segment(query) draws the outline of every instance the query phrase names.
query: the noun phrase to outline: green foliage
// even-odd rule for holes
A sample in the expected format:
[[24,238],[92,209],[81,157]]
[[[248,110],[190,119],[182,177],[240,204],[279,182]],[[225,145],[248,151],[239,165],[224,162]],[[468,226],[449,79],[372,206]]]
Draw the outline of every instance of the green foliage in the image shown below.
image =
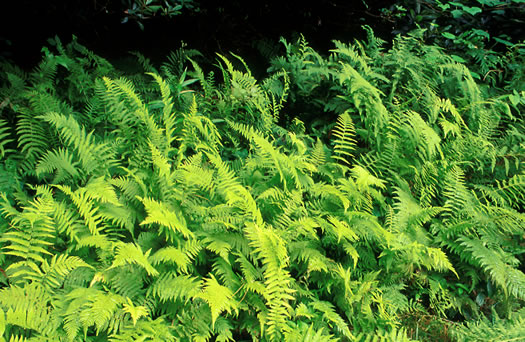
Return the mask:
[[514,78],[508,89],[523,90],[523,59],[525,55],[522,27],[524,23],[525,3],[521,0],[471,0],[457,1],[423,0],[421,1],[397,1],[395,5],[381,10],[383,18],[393,23],[396,28],[393,32],[405,34],[417,28],[423,29],[421,33],[428,42],[447,48],[455,61],[470,65],[469,71],[474,78],[481,81],[502,86],[508,78]]
[[[0,329],[4,340],[63,341],[211,341],[259,340],[264,341],[399,341],[445,339],[469,340],[484,330],[492,338],[510,339],[521,335],[525,277],[523,267],[525,180],[522,93],[479,85],[467,68],[435,46],[426,46],[416,34],[397,38],[388,51],[369,28],[367,42],[336,43],[329,57],[320,56],[302,38],[295,44],[284,41],[286,55],[275,58],[265,80],[257,80],[241,57],[218,55],[215,70],[222,80],[190,58],[198,54],[181,50],[159,69],[137,54],[145,73],[124,75],[75,41],[65,46],[56,38],[36,69],[28,74],[11,65],[2,65],[2,76],[7,80],[1,89],[0,146],[1,159],[0,178]],[[297,117],[290,110],[302,106],[325,112],[323,118]]]

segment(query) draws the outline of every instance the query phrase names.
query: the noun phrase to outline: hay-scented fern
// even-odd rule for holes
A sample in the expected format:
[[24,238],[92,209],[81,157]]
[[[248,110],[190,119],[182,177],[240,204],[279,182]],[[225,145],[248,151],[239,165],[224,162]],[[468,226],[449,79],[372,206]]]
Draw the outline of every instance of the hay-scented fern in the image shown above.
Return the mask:
[[[57,39],[35,71],[25,73],[11,65],[3,65],[2,99],[8,100],[0,119],[0,149],[4,173],[16,180],[2,183],[0,232],[1,253],[0,328],[5,340],[20,341],[243,341],[406,341],[444,336],[455,320],[487,317],[500,323],[474,323],[455,329],[455,338],[465,340],[483,326],[494,336],[516,336],[522,319],[525,277],[520,268],[523,262],[524,200],[523,148],[519,104],[510,109],[504,93],[490,99],[464,68],[438,49],[421,44],[416,37],[398,38],[387,52],[370,31],[368,43],[336,44],[330,56],[322,57],[301,40],[298,46],[284,42],[287,53],[273,62],[273,70],[264,81],[256,80],[240,56],[218,56],[215,73],[223,77],[219,80],[196,61],[197,53],[181,50],[158,70],[138,53],[145,74],[125,75],[74,41],[64,47]],[[295,102],[316,100],[312,108],[327,109],[326,120],[313,131],[310,118],[298,118],[286,109],[289,97]],[[315,82],[319,81],[322,97],[316,98]],[[429,317],[439,324],[417,325]]]

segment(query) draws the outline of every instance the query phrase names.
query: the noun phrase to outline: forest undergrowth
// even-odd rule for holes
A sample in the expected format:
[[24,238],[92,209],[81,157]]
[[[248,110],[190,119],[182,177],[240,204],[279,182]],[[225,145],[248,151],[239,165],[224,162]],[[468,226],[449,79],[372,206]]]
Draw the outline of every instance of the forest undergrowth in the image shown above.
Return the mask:
[[318,53],[302,38],[295,42],[281,41],[282,53],[272,56],[266,77],[256,80],[241,55],[218,55],[212,65],[204,62],[198,51],[182,48],[172,53],[162,65],[154,65],[141,53],[134,54],[140,72],[120,70],[73,39],[66,46],[56,37],[44,48],[42,62],[29,72],[7,62],[1,63],[0,116],[0,341],[517,341],[525,336],[525,158],[525,88],[523,52],[512,55],[512,67],[497,73],[498,79],[474,80],[475,66],[467,67],[438,47],[423,43],[420,30],[394,40],[390,49],[367,28],[368,40],[349,43],[335,41],[328,57]]

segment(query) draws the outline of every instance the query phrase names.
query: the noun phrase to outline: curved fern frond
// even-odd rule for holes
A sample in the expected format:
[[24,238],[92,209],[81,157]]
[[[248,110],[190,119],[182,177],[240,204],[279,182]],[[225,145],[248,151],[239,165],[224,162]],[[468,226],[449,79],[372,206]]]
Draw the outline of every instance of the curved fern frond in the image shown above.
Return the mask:
[[144,253],[141,248],[137,244],[125,243],[115,243],[115,257],[112,264],[109,269],[131,264],[137,265],[141,267],[146,271],[148,275],[153,276],[159,275],[159,273],[151,264],[149,260],[149,255],[151,251],[149,250]]
[[[169,232],[179,233],[185,238],[187,239],[195,235],[187,228],[186,221],[179,210],[165,203],[149,198],[139,198],[144,205],[148,216],[139,224],[144,225],[155,223],[167,228]],[[172,236],[168,232],[166,236]]]

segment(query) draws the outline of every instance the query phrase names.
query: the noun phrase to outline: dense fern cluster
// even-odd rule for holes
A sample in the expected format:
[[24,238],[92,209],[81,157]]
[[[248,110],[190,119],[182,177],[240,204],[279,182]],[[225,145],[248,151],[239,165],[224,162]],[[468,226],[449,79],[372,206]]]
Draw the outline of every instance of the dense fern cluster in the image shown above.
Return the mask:
[[[423,45],[416,35],[397,38],[389,51],[370,31],[368,42],[336,43],[329,57],[323,57],[301,40],[295,45],[284,41],[286,54],[273,60],[266,79],[256,80],[240,56],[217,56],[216,75],[203,69],[194,50],[180,50],[158,69],[140,54],[136,55],[145,72],[125,75],[75,41],[64,47],[57,38],[38,66],[29,74],[10,64],[2,64],[0,137],[1,245],[0,331],[6,341],[243,341],[411,341],[424,333],[438,335],[450,328],[457,340],[467,340],[481,329],[492,339],[512,338],[523,333],[525,216],[523,210],[525,200],[523,92],[499,93],[476,83],[466,68],[435,47]],[[287,110],[286,101],[302,101],[324,115],[324,121],[303,120]],[[424,321],[429,317],[440,324],[435,332]],[[453,322],[465,319],[480,321],[466,325]]]

